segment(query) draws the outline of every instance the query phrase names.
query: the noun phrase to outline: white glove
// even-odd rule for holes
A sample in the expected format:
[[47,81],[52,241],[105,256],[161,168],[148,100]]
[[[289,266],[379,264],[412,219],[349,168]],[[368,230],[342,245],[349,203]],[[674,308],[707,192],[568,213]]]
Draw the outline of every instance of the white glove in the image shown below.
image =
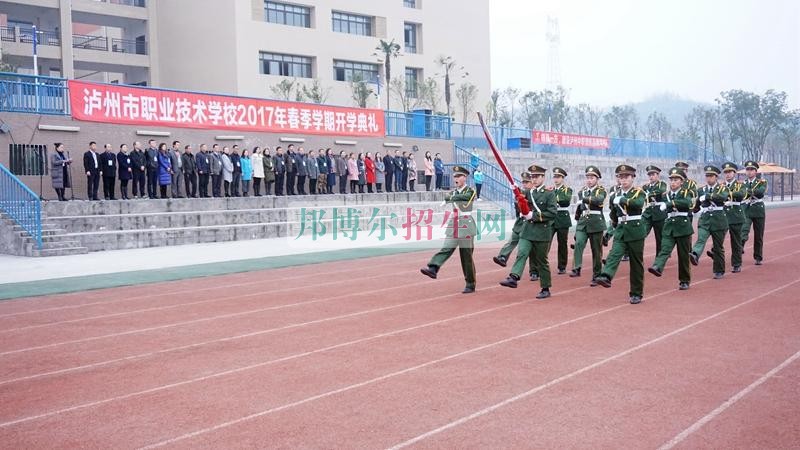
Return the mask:
[[528,220],[532,219],[533,216],[533,212],[529,212],[523,216],[526,220]]
[[662,203],[659,205],[659,209],[662,211],[666,211],[667,208],[665,203]]
[[701,196],[700,195],[699,200],[700,202],[704,202],[706,200],[706,196],[705,194]]
[[619,205],[622,198],[621,196],[616,196],[613,201],[614,206],[615,205]]

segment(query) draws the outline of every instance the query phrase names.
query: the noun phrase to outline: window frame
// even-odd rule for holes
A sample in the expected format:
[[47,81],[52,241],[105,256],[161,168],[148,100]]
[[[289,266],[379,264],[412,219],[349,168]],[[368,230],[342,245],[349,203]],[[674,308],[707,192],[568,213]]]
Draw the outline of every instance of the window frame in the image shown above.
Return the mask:
[[[311,20],[312,8],[307,6],[289,3],[280,2],[272,0],[264,0],[264,18],[265,22],[274,24],[299,27],[304,28],[311,28]],[[270,20],[270,17],[274,17],[276,20]],[[279,20],[282,16],[283,20]]]
[[[334,10],[331,13],[331,24],[333,32],[362,36],[374,37],[374,17]],[[358,32],[361,28],[365,32]]]
[[[259,51],[259,69],[261,74],[265,75],[301,78],[313,78],[313,57],[298,55],[279,53],[268,51]],[[277,67],[279,73],[272,73],[268,70],[272,67]],[[300,68],[299,72],[296,70]]]
[[[355,73],[366,74],[370,76],[363,76],[362,81],[369,83],[373,83],[377,82],[379,74],[379,68],[377,64],[345,60],[333,60],[333,77],[335,81],[351,82]],[[342,71],[343,76],[340,80],[339,71]]]

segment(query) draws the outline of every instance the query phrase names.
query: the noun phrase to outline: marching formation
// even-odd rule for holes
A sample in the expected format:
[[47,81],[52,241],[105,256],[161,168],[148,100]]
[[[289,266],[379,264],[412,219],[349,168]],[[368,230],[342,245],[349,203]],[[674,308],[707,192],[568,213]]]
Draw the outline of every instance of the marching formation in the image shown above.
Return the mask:
[[[562,168],[552,168],[554,186],[546,187],[544,181],[547,169],[533,164],[521,175],[522,189],[515,189],[516,218],[510,238],[492,261],[505,268],[515,247],[517,251],[510,273],[499,285],[517,289],[527,262],[531,281],[539,281],[540,290],[536,299],[545,299],[551,296],[552,280],[548,255],[553,239],[557,242],[557,274],[567,274],[569,229],[574,225],[572,269],[568,276],[576,279],[582,276],[584,250],[588,241],[592,257],[590,286],[610,288],[621,262],[630,263],[629,298],[630,304],[639,304],[644,297],[645,277],[644,246],[650,232],[655,238],[656,256],[647,271],[657,277],[663,276],[666,264],[677,246],[679,290],[688,290],[691,284],[692,266],[697,266],[703,254],[712,259],[713,279],[722,279],[726,273],[725,236],[729,235],[731,252],[730,261],[732,274],[741,272],[744,245],[753,230],[753,254],[756,266],[762,264],[765,221],[764,197],[767,187],[766,180],[758,175],[759,165],[754,161],[745,161],[746,180],[738,182],[739,165],[727,161],[721,169],[713,165],[704,166],[705,184],[700,186],[687,177],[688,163],[678,162],[668,172],[668,181],[662,180],[660,167],[646,166],[648,182],[636,187],[636,168],[623,164],[615,169],[616,185],[607,191],[600,183],[602,173],[596,166],[587,166],[584,172],[584,187],[575,193],[565,183],[568,173]],[[455,189],[445,196],[445,202],[453,205],[454,211],[443,247],[420,272],[435,279],[441,267],[458,247],[466,284],[463,294],[475,292],[476,277],[473,259],[475,224],[471,214],[476,192],[466,184],[469,169],[457,165],[453,173]],[[697,221],[696,241],[692,242],[695,217]],[[604,260],[602,247],[612,246]],[[574,217],[569,213],[576,198]],[[711,250],[705,250],[710,236]],[[606,221],[605,204],[610,212]]]

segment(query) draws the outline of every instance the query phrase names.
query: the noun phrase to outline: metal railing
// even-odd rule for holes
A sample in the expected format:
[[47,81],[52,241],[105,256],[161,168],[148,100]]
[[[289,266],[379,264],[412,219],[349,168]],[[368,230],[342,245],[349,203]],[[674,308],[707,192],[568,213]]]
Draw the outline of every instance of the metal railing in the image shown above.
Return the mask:
[[145,55],[147,54],[147,46],[145,41],[141,41],[124,39],[112,38],[111,41],[111,47],[113,52],[122,53]]
[[[451,127],[451,136],[457,145],[466,148],[485,148],[487,144],[481,127],[477,124],[461,123],[453,123]],[[522,128],[514,128],[493,126],[489,126],[490,132],[499,149],[504,150],[508,150],[508,139],[513,138],[530,138],[532,134],[531,130]]]
[[410,112],[389,111],[385,111],[386,136],[397,136],[440,139],[450,139],[451,122],[449,117],[430,114]]
[[108,38],[104,36],[82,35],[74,34],[72,35],[73,41],[72,48],[78,48],[103,51],[108,51]]
[[[26,27],[10,27],[4,26],[0,28],[0,40],[7,42],[16,42],[32,44],[33,42],[33,29]],[[37,45],[60,46],[61,42],[60,35],[58,32],[51,30],[37,30]]]
[[[453,159],[455,164],[469,168],[470,172],[473,172],[476,164],[480,167],[484,176],[481,197],[485,199],[493,202],[505,210],[509,214],[514,215],[514,208],[513,201],[514,199],[513,192],[502,170],[494,163],[486,160],[457,145],[454,145],[453,154]],[[470,182],[474,184],[473,177],[470,175]]]
[[0,210],[18,225],[34,239],[39,249],[42,249],[42,225],[41,212],[42,210],[41,201],[38,196],[24,184],[4,166],[0,163]]
[[0,26],[0,40],[7,42],[16,42],[16,30],[14,27]]
[[120,5],[140,7],[146,7],[146,3],[145,0],[94,0],[96,1],[104,3],[116,4]]
[[51,77],[26,75],[0,72],[0,111],[44,114],[69,115],[69,94],[66,79]]

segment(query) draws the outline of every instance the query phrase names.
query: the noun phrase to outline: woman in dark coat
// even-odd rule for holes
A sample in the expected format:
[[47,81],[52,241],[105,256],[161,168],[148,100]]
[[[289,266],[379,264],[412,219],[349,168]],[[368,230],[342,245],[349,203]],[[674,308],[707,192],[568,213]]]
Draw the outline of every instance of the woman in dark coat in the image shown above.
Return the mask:
[[363,153],[359,153],[357,158],[358,182],[358,193],[364,193],[364,186],[366,183],[366,166]]
[[59,201],[66,201],[65,194],[65,188],[72,188],[71,183],[69,167],[71,165],[72,161],[68,152],[65,152],[63,143],[55,143],[54,145],[56,150],[51,157],[51,170],[50,170],[53,187],[57,194]]
[[275,173],[275,162],[273,158],[270,153],[271,152],[269,147],[265,147],[263,154],[263,158],[262,162],[264,173],[265,195],[272,195],[272,190],[276,180]]
[[167,152],[167,145],[164,143],[160,143],[158,149],[159,178],[160,192],[160,198],[164,199],[167,198],[167,187],[171,185],[173,172],[171,162],[170,156]]
[[128,151],[128,147],[125,143],[120,146],[120,151],[117,155],[118,177],[120,181],[120,186],[121,196],[123,200],[128,200],[128,184],[132,177],[132,170],[133,170],[131,157]]
[[327,148],[325,151],[325,156],[328,169],[326,192],[329,194],[333,194],[335,185],[336,187],[337,167],[337,163],[331,148]]

